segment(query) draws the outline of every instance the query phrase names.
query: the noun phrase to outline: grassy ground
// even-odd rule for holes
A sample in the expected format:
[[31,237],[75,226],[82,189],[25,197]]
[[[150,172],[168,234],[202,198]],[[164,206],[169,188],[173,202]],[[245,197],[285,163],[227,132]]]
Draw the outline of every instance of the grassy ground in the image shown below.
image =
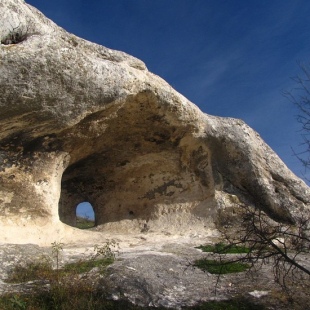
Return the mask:
[[[245,271],[250,268],[250,265],[245,263],[239,262],[233,262],[225,260],[217,260],[204,258],[195,261],[194,265],[203,270],[213,274],[224,274],[241,272]],[[236,254],[249,253],[250,250],[246,246],[229,245],[222,243],[217,243],[210,245],[202,245],[197,248],[201,249],[204,252],[210,252],[218,254]]]
[[[94,247],[94,254],[88,260],[84,259],[62,266],[60,257],[63,244],[56,242],[52,244],[53,255],[47,254],[47,259],[36,257],[40,261],[15,266],[8,275],[7,282],[14,283],[14,293],[10,293],[0,296],[0,309],[6,310],[21,309],[33,310],[50,309],[71,310],[80,309],[90,310],[113,309],[126,309],[131,310],[154,309],[163,310],[167,308],[141,307],[132,304],[125,300],[114,301],[109,299],[104,288],[100,284],[101,278],[107,276],[106,271],[107,266],[113,262],[119,245],[112,240],[103,245]],[[238,272],[233,275],[223,275],[223,286],[232,281],[232,294],[228,293],[231,299],[222,301],[212,300],[195,306],[182,308],[182,310],[235,310],[294,309],[303,310],[308,300],[305,296],[301,296],[300,301],[292,303],[284,293],[277,289],[268,287],[269,295],[260,299],[256,299],[244,292],[249,292],[253,290],[252,285],[244,271],[248,267],[227,263],[226,259],[240,257],[235,253],[246,253],[246,249],[236,248],[228,250],[225,244],[217,244],[212,246],[200,247],[205,251],[219,254],[203,255],[194,251],[196,259],[207,256],[201,260],[199,267],[196,260],[196,266],[211,273],[221,274]],[[264,291],[267,287],[263,281],[259,286],[255,285],[255,289]],[[301,286],[295,289],[300,293],[308,291],[306,287]],[[56,270],[51,267],[57,265]],[[209,268],[216,268],[212,272]],[[228,255],[223,255],[222,250]],[[229,255],[232,250],[233,255]],[[20,288],[19,293],[16,288]]]
[[211,252],[221,254],[234,254],[249,253],[250,251],[250,249],[245,246],[232,245],[228,245],[223,243],[215,243],[217,244],[203,245],[196,247],[200,249],[204,252]]
[[[49,291],[44,292],[44,291],[29,295],[5,295],[0,298],[0,307],[4,310],[22,309],[33,310],[53,310],[57,309],[66,310],[121,310],[135,310],[152,309],[163,310],[168,308],[140,307],[125,301],[114,301],[106,299],[103,293],[98,291],[91,292],[79,285],[78,287],[65,288],[53,288]],[[212,301],[203,303],[197,306],[182,308],[184,310],[262,310],[266,309],[262,305],[258,305],[244,299],[236,299],[221,301]]]
[[199,259],[201,260],[196,260],[194,265],[203,270],[213,274],[221,274],[236,273],[246,271],[250,266],[250,265],[243,263],[238,262],[222,261],[213,260],[205,259]]

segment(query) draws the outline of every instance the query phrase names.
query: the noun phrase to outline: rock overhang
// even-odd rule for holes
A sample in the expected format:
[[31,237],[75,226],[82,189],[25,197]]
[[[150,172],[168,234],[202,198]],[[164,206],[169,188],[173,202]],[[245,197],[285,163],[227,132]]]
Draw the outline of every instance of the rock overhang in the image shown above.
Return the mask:
[[[213,188],[212,179],[197,170],[195,160],[205,161],[208,166],[208,152],[203,144],[190,138],[196,129],[189,123],[180,123],[173,112],[169,112],[166,107],[161,105],[157,97],[150,91],[145,91],[134,96],[130,96],[116,108],[117,105],[112,105],[111,110],[100,112],[97,116],[92,115],[58,137],[64,141],[63,146],[70,155],[71,161],[63,176],[60,209],[61,218],[64,222],[73,224],[75,219],[74,207],[80,200],[87,200],[94,206],[97,225],[125,220],[138,221],[136,229],[143,229],[151,219],[155,219],[157,215],[156,207],[166,204],[175,207],[187,203],[187,208],[191,208],[190,199],[195,204],[213,195]],[[204,190],[198,189],[199,178],[204,182]],[[190,185],[192,198],[187,193]],[[71,205],[70,211],[66,206]]]
[[[20,0],[9,0],[11,7],[1,7],[7,22],[2,24],[1,39],[10,31],[26,30],[30,33],[21,43],[1,45],[0,105],[2,110],[0,117],[1,199],[1,221],[7,225],[14,223],[21,225],[43,225],[62,222],[74,226],[76,205],[82,201],[92,202],[96,216],[96,222],[102,229],[126,232],[155,231],[180,231],[188,229],[215,229],[219,210],[237,207],[243,203],[262,208],[276,220],[293,221],[293,211],[309,206],[309,189],[302,181],[295,177],[256,133],[240,120],[215,117],[205,114],[160,78],[147,71],[143,62],[122,52],[114,51],[86,41],[67,33],[47,19],[40,13]],[[15,7],[20,11],[20,24],[16,20]]]

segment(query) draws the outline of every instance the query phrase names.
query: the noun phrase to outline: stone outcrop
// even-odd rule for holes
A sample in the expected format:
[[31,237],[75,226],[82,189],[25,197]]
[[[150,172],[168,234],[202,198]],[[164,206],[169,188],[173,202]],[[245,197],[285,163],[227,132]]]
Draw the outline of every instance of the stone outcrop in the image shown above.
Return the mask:
[[[193,305],[195,310],[200,303],[211,301],[227,301],[227,309],[231,308],[232,302],[236,297],[239,302],[239,309],[247,309],[241,305],[246,301],[247,308],[259,309],[304,310],[310,299],[309,280],[297,281],[290,291],[294,297],[294,303],[287,302],[279,284],[275,281],[272,260],[263,264],[257,263],[255,268],[247,272],[227,274],[220,277],[216,274],[205,272],[193,265],[196,260],[205,258],[214,259],[218,257],[212,253],[203,253],[191,244],[192,238],[186,240],[178,239],[170,243],[168,239],[162,242],[150,240],[134,247],[122,248],[115,262],[103,272],[98,267],[80,275],[78,284],[87,282],[92,289],[94,296],[101,296],[103,303],[105,299],[127,302],[148,309],[148,307],[163,309],[191,309]],[[48,280],[40,280],[17,283],[8,283],[6,279],[10,276],[13,267],[27,263],[42,262],[42,258],[56,264],[55,257],[50,247],[41,247],[31,244],[14,245],[10,244],[0,245],[0,294],[11,293],[20,295],[22,291],[28,293],[31,297],[36,295],[43,290],[45,294],[48,286]],[[80,245],[65,247],[59,256],[59,266],[91,258],[94,254],[94,248]],[[307,255],[301,255],[298,260],[309,269],[310,263]],[[122,303],[119,307],[115,306],[115,309],[124,309],[133,307],[125,307]],[[204,309],[214,309],[214,305],[209,307],[205,304]]]
[[6,242],[43,242],[42,238],[53,241],[57,234],[74,236],[91,233],[78,232],[69,226],[75,226],[77,204],[83,201],[89,201],[95,209],[97,231],[123,233],[155,232],[176,233],[189,231],[204,234],[215,230],[220,212],[231,212],[241,204],[247,204],[263,209],[275,220],[290,222],[294,221],[294,214],[309,208],[309,189],[302,180],[296,177],[254,131],[242,121],[237,119],[216,117],[205,114],[160,78],[149,72],[143,62],[122,52],[116,51],[91,43],[66,32],[22,0],[8,0],[0,3],[0,112],[0,219],[2,240]]

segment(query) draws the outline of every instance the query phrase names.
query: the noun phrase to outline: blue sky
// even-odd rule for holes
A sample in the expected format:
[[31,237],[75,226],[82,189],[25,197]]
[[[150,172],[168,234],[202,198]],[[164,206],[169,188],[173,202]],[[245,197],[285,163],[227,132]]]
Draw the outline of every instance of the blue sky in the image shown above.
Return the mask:
[[304,171],[300,163],[292,154],[291,146],[297,150],[301,141],[298,124],[295,118],[298,111],[281,92],[291,90],[296,86],[290,78],[300,73],[297,61],[309,63],[310,49],[310,1],[306,0],[225,0],[107,0],[103,1],[61,0],[26,0],[26,2],[36,7],[55,22],[66,30],[86,39],[108,47],[126,52],[144,61],[150,71],[162,77],[176,89],[208,114],[241,118],[259,133],[262,137],[297,175],[301,176]]

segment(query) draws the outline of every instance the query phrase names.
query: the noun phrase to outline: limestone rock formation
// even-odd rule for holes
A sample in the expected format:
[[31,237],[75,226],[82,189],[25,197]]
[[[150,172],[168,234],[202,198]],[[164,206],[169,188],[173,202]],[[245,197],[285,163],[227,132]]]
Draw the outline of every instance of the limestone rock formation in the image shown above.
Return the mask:
[[232,211],[242,203],[264,209],[273,219],[289,222],[293,221],[295,213],[305,208],[309,209],[309,189],[302,180],[296,177],[254,131],[242,121],[237,119],[216,117],[205,114],[160,78],[149,72],[143,62],[122,52],[116,51],[91,43],[66,32],[22,0],[7,0],[0,3],[0,196],[0,219],[2,242],[41,242],[54,239],[57,234],[69,235],[86,234],[68,226],[75,226],[77,204],[88,200],[95,209],[97,231],[121,233],[157,232],[170,233],[190,231],[205,234],[215,230],[219,213]]

